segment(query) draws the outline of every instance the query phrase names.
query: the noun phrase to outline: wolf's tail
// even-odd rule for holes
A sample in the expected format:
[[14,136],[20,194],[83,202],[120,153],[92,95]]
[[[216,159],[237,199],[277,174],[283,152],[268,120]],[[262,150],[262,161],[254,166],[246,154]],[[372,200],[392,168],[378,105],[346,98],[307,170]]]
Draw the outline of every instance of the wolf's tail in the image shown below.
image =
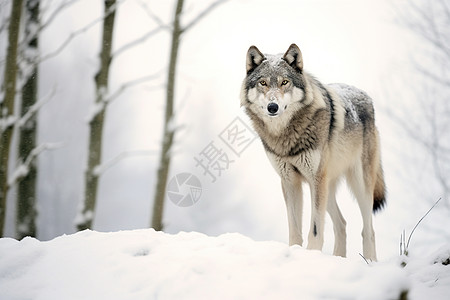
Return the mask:
[[373,195],[374,202],[373,203],[373,213],[375,213],[379,211],[385,206],[386,202],[386,189],[384,179],[383,171],[380,164],[378,168],[378,169]]

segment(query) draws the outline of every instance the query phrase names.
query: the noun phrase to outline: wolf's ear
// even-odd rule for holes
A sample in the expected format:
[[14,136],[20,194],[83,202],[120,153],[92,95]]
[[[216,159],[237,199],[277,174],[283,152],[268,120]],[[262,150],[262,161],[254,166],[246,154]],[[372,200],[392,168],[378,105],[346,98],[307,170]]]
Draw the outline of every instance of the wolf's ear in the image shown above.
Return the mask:
[[264,56],[259,50],[256,46],[251,46],[248,50],[247,54],[246,65],[247,74],[251,73],[256,67],[260,65],[265,58]]
[[299,48],[296,44],[291,44],[289,48],[285,54],[284,53],[283,59],[292,67],[299,70],[300,72],[303,68],[303,63],[302,54]]

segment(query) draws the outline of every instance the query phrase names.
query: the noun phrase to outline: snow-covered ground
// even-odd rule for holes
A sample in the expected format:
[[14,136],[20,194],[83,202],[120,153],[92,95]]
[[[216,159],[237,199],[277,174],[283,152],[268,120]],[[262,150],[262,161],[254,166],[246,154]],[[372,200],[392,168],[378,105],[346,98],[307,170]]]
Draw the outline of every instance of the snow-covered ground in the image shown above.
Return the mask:
[[[306,250],[298,246],[291,247],[279,242],[258,242],[236,233],[212,237],[197,233],[181,233],[173,235],[148,229],[110,233],[85,231],[43,242],[28,237],[20,241],[7,238],[0,239],[0,300],[36,299],[55,300],[66,299],[208,299],[399,299],[403,292],[408,291],[408,299],[448,299],[450,292],[450,245],[427,257],[399,257],[386,261],[367,264],[363,259],[335,257],[315,251]],[[401,261],[406,261],[406,267],[401,267]]]

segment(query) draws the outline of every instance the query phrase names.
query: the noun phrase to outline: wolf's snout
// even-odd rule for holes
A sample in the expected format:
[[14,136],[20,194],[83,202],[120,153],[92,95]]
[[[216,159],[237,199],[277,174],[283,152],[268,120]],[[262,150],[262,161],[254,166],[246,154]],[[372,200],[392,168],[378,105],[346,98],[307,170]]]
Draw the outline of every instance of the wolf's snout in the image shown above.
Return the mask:
[[274,114],[278,112],[279,107],[277,103],[272,102],[268,104],[267,109],[270,114]]

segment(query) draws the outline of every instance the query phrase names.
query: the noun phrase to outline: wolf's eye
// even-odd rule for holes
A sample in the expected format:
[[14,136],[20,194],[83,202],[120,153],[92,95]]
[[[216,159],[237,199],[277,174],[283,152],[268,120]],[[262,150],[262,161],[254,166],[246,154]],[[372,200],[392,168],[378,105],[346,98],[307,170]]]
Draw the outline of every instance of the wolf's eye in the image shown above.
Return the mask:
[[283,86],[288,84],[290,82],[287,80],[283,80],[281,84]]
[[262,80],[259,82],[261,86],[267,86],[267,85],[266,81]]

